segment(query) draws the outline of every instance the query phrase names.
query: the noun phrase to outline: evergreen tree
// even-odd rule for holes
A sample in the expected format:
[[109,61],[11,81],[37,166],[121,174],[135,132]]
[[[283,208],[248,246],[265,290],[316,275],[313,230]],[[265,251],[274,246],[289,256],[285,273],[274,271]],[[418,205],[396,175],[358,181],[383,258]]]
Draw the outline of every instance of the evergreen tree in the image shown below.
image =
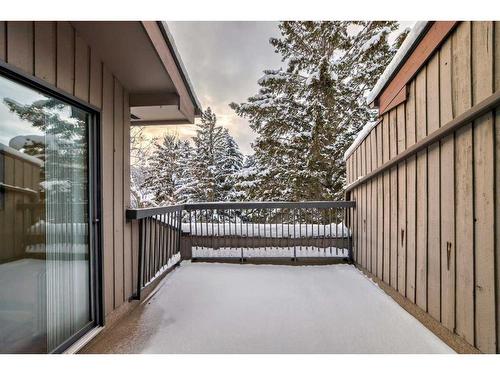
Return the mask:
[[142,187],[145,191],[153,196],[154,202],[158,205],[164,205],[175,204],[179,202],[179,198],[178,194],[180,182],[181,168],[179,164],[180,156],[184,151],[185,143],[179,140],[176,136],[169,134],[165,134],[160,142],[156,143],[151,159],[148,164],[148,175],[145,179]]
[[218,178],[218,185],[220,188],[218,195],[218,200],[223,201],[227,201],[236,200],[236,195],[235,186],[237,179],[237,174],[241,169],[243,165],[243,156],[239,149],[238,145],[234,139],[229,133],[227,129],[223,129],[223,140],[222,142],[223,146],[217,160]]
[[389,34],[398,28],[397,22],[336,21],[332,22],[284,22],[280,24],[281,37],[269,39],[286,64],[286,69],[264,71],[265,75],[258,82],[260,88],[257,94],[249,98],[245,104],[230,104],[237,114],[248,119],[251,127],[258,135],[253,145],[258,173],[250,194],[266,200],[322,200],[341,199],[345,178],[345,168],[342,157],[357,133],[366,122],[375,118],[376,112],[366,106],[365,96],[374,85],[404,38],[399,36],[392,47],[388,41]]
[[180,141],[179,148],[179,154],[177,160],[177,164],[176,168],[177,172],[176,187],[175,195],[177,198],[177,203],[195,202],[198,193],[197,182],[193,175],[193,162],[194,152],[188,140]]
[[215,114],[210,107],[201,114],[201,123],[198,124],[197,135],[193,139],[194,146],[193,151],[193,156],[190,165],[192,177],[196,183],[196,187],[192,192],[192,199],[195,201],[223,201],[229,199],[233,188],[231,180],[234,173],[241,168],[242,162],[242,156],[236,143],[227,130],[216,124],[217,119]]

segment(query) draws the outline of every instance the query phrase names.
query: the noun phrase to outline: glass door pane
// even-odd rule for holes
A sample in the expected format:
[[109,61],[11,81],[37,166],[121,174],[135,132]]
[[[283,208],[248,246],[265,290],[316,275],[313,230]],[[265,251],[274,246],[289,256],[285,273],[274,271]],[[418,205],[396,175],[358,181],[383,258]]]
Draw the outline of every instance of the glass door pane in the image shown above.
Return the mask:
[[90,113],[0,75],[0,319],[0,352],[51,352],[93,321],[91,306],[89,207],[89,133]]

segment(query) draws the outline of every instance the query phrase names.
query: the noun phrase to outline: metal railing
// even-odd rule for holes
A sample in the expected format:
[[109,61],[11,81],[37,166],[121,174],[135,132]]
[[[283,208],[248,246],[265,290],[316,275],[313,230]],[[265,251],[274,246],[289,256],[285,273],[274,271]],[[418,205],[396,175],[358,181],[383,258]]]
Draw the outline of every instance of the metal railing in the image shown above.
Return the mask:
[[127,209],[127,220],[139,220],[139,245],[137,291],[137,297],[140,297],[140,291],[158,275],[174,266],[180,260],[181,240],[185,251],[183,257],[187,259],[214,258],[233,258],[243,262],[250,258],[287,258],[292,261],[305,258],[331,257],[352,259],[352,236],[348,225],[355,205],[354,201],[321,201],[317,202],[207,202],[141,209]]
[[133,298],[140,299],[142,289],[157,277],[165,271],[172,268],[180,259],[181,224],[183,205],[168,206],[144,209],[127,209],[126,216],[128,220],[138,220],[138,237],[139,249],[138,247],[137,289]]

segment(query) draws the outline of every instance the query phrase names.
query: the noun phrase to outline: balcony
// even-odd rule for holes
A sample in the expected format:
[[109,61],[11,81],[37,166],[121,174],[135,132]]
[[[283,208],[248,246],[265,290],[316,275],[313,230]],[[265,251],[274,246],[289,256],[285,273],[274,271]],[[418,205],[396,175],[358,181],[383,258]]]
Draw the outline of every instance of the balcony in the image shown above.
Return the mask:
[[[452,349],[401,307],[352,264],[351,220],[355,202],[254,202],[250,203],[201,203],[127,211],[127,218],[134,221],[138,240],[139,252],[135,298],[142,300],[134,310],[85,348],[85,353],[453,353]],[[309,265],[305,267],[291,267],[291,265]]]

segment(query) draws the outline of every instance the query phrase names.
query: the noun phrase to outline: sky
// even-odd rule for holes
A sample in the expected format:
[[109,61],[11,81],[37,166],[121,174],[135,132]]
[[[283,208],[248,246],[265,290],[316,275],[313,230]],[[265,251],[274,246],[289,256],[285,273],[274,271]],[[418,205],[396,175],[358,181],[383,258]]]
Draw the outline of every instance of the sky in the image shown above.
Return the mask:
[[[264,69],[277,69],[283,65],[280,56],[274,52],[274,48],[269,43],[269,37],[279,37],[278,22],[258,21],[252,22],[206,21],[202,22],[198,21],[167,22],[194,88],[196,94],[203,108],[210,106],[215,112],[217,116],[217,123],[227,128],[236,140],[244,154],[252,154],[251,144],[256,135],[250,128],[247,121],[237,116],[229,106],[231,102],[241,103],[258,91],[258,79],[262,77]],[[152,136],[159,136],[166,132],[174,133],[182,139],[190,138],[195,135],[195,125],[190,125],[149,126],[146,133]],[[402,28],[410,26],[415,22],[402,22]]]

